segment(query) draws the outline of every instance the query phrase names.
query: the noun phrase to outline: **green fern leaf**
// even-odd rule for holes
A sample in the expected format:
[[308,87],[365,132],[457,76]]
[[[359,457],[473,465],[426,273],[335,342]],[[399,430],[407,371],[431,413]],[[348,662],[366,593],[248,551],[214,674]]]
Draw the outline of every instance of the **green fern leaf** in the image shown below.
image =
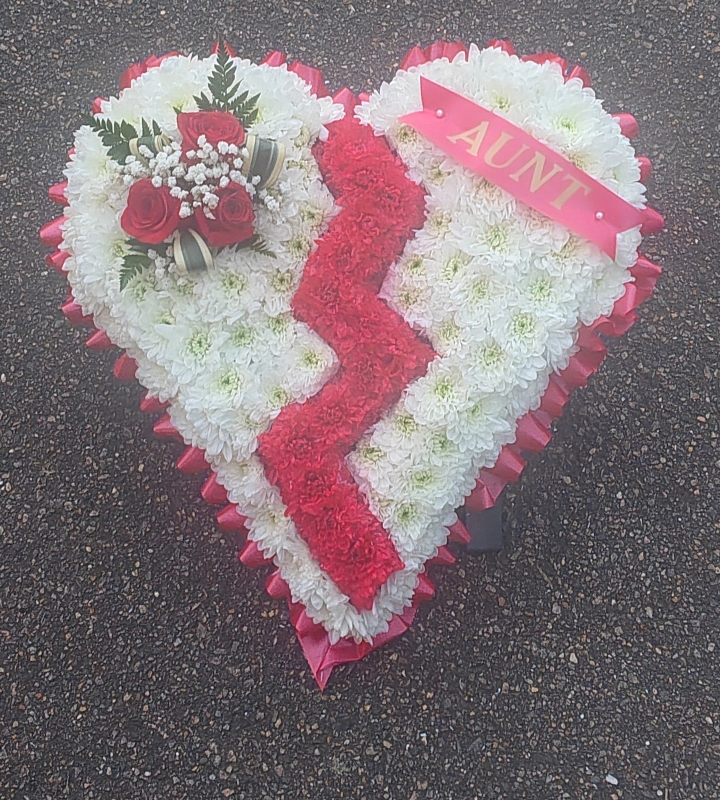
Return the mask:
[[[131,155],[131,152],[129,146],[126,142],[117,142],[109,146],[108,153],[111,159],[121,164],[124,164],[127,157]],[[108,145],[105,141],[102,143]]]
[[207,97],[203,92],[199,96],[195,96],[194,99],[200,111],[209,111],[214,110],[214,105]]
[[134,138],[137,138],[137,132],[135,128],[129,122],[123,121],[119,126],[119,130],[120,136],[128,141]]
[[277,258],[276,254],[272,251],[268,249],[267,244],[263,238],[257,235],[253,237],[254,241],[250,246],[250,250],[256,253],[264,255],[273,258]]
[[258,118],[257,102],[259,95],[249,98],[247,90],[239,93],[241,83],[235,79],[237,70],[224,40],[220,39],[218,43],[218,51],[215,64],[212,72],[208,79],[209,98],[204,92],[194,97],[197,106],[200,111],[220,111],[232,113],[246,126],[252,124]]
[[132,253],[136,253],[147,254],[150,249],[158,249],[157,247],[140,241],[140,240],[133,238],[128,241]]
[[123,264],[120,271],[120,287],[123,291],[129,283],[151,265],[152,261],[148,255],[151,245],[142,242],[132,237],[128,243],[130,249],[123,259]]
[[[94,117],[86,117],[83,122],[91,127],[99,136],[104,146],[108,148],[108,153],[111,158],[121,164],[125,163],[125,159],[130,155],[129,143],[133,139],[138,137],[137,129],[131,124],[125,121],[121,122],[115,122],[105,119],[98,120]],[[151,130],[156,135],[162,134],[161,128],[154,119],[149,123],[144,118],[141,122],[142,136],[150,135]]]

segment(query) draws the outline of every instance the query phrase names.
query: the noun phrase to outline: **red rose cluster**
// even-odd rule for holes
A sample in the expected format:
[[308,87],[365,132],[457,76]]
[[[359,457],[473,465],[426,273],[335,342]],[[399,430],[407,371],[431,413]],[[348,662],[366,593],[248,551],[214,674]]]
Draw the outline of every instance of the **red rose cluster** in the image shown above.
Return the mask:
[[425,211],[424,191],[405,176],[405,166],[390,150],[386,142],[349,115],[345,120],[331,124],[329,140],[315,149],[323,176],[342,208],[307,263],[292,306],[296,317],[310,326],[333,347],[342,365],[332,380],[304,404],[287,405],[259,441],[259,453],[269,480],[277,486],[300,535],[307,543],[314,558],[358,609],[371,609],[378,590],[403,563],[381,522],[373,515],[345,463],[345,457],[363,434],[398,400],[404,387],[424,373],[436,354],[418,338],[405,321],[376,296],[389,266],[401,253],[413,230],[423,226]]
[[[159,244],[177,229],[192,227],[200,233],[210,246],[221,247],[239,243],[253,236],[254,212],[251,198],[245,187],[233,181],[224,186],[219,185],[213,190],[218,200],[209,217],[204,204],[195,206],[193,215],[184,219],[181,215],[181,201],[167,185],[155,186],[150,178],[144,178],[133,183],[129,191],[127,207],[121,218],[121,225],[124,231],[140,241],[152,245]],[[204,136],[207,143],[216,148],[221,141],[240,148],[245,140],[245,131],[239,120],[231,113],[220,111],[180,113],[176,122],[182,137],[183,160],[187,166],[200,163],[202,150],[198,143],[199,136]]]

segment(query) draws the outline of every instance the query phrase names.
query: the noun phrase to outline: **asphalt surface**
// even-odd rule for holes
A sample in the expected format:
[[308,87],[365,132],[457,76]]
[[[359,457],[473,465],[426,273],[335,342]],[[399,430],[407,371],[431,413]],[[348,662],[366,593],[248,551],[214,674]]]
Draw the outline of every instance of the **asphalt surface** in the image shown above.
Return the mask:
[[[718,3],[709,2],[485,2],[303,2],[296,0],[148,3],[137,0],[5,0],[0,9],[0,285],[2,289],[0,371],[0,797],[19,800],[176,798],[465,800],[472,798],[720,798],[720,487],[718,174],[720,151]],[[441,38],[483,42],[492,37],[512,38],[520,52],[553,50],[585,65],[608,110],[634,112],[642,128],[636,149],[656,166],[649,196],[669,220],[665,232],[648,240],[644,251],[666,269],[656,294],[629,335],[610,344],[610,355],[587,389],[575,394],[548,449],[529,466],[506,500],[507,548],[499,558],[461,556],[456,567],[431,571],[439,589],[409,633],[352,667],[337,669],[324,695],[316,689],[283,607],[263,593],[263,572],[243,569],[198,494],[201,477],[183,477],[173,466],[178,449],[152,440],[152,420],[138,411],[139,386],[116,383],[110,372],[114,354],[89,352],[58,310],[65,293],[61,278],[44,266],[36,231],[56,211],[45,198],[45,188],[59,179],[72,132],[95,96],[113,93],[119,73],[134,60],[175,48],[205,55],[217,33],[225,34],[240,53],[257,60],[274,47],[324,69],[332,88],[371,89],[390,77],[407,48]]]

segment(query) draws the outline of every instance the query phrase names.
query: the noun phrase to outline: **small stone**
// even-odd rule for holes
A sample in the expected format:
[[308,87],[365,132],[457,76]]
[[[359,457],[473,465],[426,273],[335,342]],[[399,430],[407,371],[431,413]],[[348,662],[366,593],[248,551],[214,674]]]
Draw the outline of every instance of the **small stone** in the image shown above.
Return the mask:
[[611,774],[607,774],[605,779],[607,783],[612,784],[610,785],[617,786],[618,784],[618,779]]
[[578,659],[575,653],[570,653],[569,658],[570,663],[575,665],[578,663]]

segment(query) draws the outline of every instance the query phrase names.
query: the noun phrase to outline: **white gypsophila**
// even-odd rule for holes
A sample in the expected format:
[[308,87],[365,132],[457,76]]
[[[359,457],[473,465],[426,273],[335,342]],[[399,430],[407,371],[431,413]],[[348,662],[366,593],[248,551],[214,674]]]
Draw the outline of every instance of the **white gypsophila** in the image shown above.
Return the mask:
[[[574,350],[578,326],[609,312],[622,291],[640,239],[637,230],[622,235],[615,265],[593,246],[517,202],[512,196],[462,168],[397,119],[420,108],[419,74],[425,75],[494,109],[564,154],[629,201],[641,205],[644,195],[632,149],[592,94],[576,82],[564,83],[556,67],[522,63],[496,50],[471,49],[470,54],[401,72],[358,110],[360,118],[389,139],[428,196],[428,220],[389,271],[381,293],[388,303],[431,342],[438,355],[424,376],[407,388],[398,404],[366,435],[347,460],[371,507],[390,534],[405,565],[380,588],[371,611],[357,611],[312,558],[255,453],[258,438],[285,405],[314,395],[338,367],[335,355],[322,340],[293,318],[290,304],[309,252],[335,209],[309,148],[340,111],[327,100],[316,100],[302,82],[283,68],[260,67],[235,59],[243,89],[259,96],[260,115],[250,132],[285,142],[288,155],[277,186],[255,201],[256,227],[275,258],[245,250],[216,252],[214,271],[191,279],[179,277],[158,252],[157,268],[120,291],[118,273],[128,246],[118,222],[126,204],[127,185],[109,163],[99,139],[87,127],[78,131],[75,156],[70,166],[65,244],[72,287],[85,312],[138,362],[138,379],[162,400],[170,400],[169,415],[184,440],[203,449],[232,501],[248,519],[250,538],[278,566],[294,601],[302,603],[311,618],[325,627],[333,643],[344,636],[367,641],[387,630],[390,619],[409,605],[425,564],[445,541],[457,507],[473,487],[478,469],[493,466],[503,445],[513,440],[517,419],[539,403],[551,372],[565,367]],[[175,143],[179,141],[173,108],[194,111],[193,96],[204,90],[215,59],[176,57],[137,79],[131,88],[102,106],[111,119],[155,119]]]
[[633,149],[591,91],[575,80],[566,83],[557,65],[526,63],[493,47],[482,51],[473,45],[468,53],[403,70],[358,108],[356,115],[379,135],[386,135],[408,167],[408,175],[427,189],[427,222],[388,273],[380,295],[414,328],[429,339],[438,356],[423,376],[407,387],[400,401],[346,459],[373,511],[385,525],[408,570],[424,568],[419,553],[432,553],[448,539],[446,525],[455,521],[454,510],[473,487],[480,468],[493,466],[503,445],[514,441],[517,419],[538,406],[552,372],[564,369],[575,351],[578,328],[609,312],[629,281],[641,236],[636,228],[618,236],[618,252],[614,262],[591,243],[579,239],[560,224],[546,218],[451,159],[398,119],[422,108],[419,77],[423,75],[497,112],[563,155],[636,207],[644,207],[644,191]]

